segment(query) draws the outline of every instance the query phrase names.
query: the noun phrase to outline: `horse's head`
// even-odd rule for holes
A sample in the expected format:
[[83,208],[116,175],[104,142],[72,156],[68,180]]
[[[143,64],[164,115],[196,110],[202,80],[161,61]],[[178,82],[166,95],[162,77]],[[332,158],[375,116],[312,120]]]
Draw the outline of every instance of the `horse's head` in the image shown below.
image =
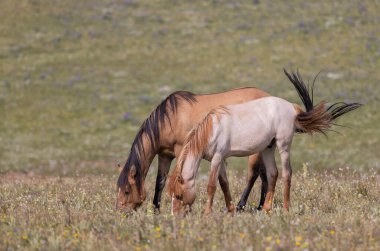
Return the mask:
[[195,196],[195,191],[193,186],[190,188],[186,186],[182,177],[178,176],[177,176],[174,181],[173,187],[169,190],[171,190],[172,202],[172,214],[178,215],[179,214],[183,214],[187,213],[191,206],[194,202],[196,195]]
[[129,211],[136,210],[142,204],[146,197],[146,192],[144,186],[143,181],[138,182],[136,175],[136,169],[132,166],[125,175],[124,170],[120,174],[118,185],[117,197],[116,208],[125,211]]

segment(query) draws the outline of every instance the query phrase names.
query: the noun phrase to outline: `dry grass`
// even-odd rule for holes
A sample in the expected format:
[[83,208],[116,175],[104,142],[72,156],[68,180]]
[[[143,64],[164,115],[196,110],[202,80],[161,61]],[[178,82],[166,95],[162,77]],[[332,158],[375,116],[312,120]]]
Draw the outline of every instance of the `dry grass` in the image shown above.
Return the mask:
[[[164,194],[163,211],[161,215],[153,215],[151,203],[147,203],[133,215],[126,216],[114,211],[115,194],[114,183],[115,177],[93,176],[66,178],[56,178],[10,174],[1,177],[0,249],[5,250],[21,249],[26,250],[91,250],[95,248],[103,250],[260,250],[333,250],[378,250],[380,246],[380,175],[375,172],[364,175],[346,169],[328,174],[297,172],[294,178],[292,189],[292,207],[290,213],[284,213],[281,208],[281,181],[279,184],[275,200],[275,208],[271,215],[251,210],[231,217],[225,214],[222,196],[220,190],[214,206],[215,212],[209,217],[204,217],[202,213],[206,198],[205,182],[202,176],[198,182],[198,196],[191,215],[184,218],[175,218],[170,215],[170,205],[168,196]],[[233,192],[233,197],[237,199],[243,188],[244,178],[240,175],[230,175]],[[250,203],[258,201],[258,196],[256,192]],[[153,184],[154,177],[150,176],[148,184]],[[149,185],[148,190],[153,191],[153,186]],[[152,201],[152,192],[147,199]]]

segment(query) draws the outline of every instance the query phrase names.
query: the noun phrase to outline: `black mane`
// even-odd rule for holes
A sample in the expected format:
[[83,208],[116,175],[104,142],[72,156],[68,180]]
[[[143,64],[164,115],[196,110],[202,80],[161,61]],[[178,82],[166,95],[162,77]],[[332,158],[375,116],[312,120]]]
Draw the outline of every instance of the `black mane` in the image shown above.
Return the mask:
[[180,99],[190,103],[196,102],[195,95],[192,93],[184,91],[179,91],[171,94],[156,107],[156,108],[150,115],[142,124],[132,144],[128,158],[125,165],[120,174],[117,184],[118,187],[122,187],[128,185],[128,175],[131,167],[134,166],[136,171],[136,175],[135,177],[138,189],[141,189],[142,174],[141,165],[141,153],[144,153],[142,138],[144,134],[148,137],[151,145],[152,149],[157,149],[160,139],[160,126],[164,126],[165,119],[166,117],[170,125],[171,123],[169,115],[171,111],[174,115],[177,112]]

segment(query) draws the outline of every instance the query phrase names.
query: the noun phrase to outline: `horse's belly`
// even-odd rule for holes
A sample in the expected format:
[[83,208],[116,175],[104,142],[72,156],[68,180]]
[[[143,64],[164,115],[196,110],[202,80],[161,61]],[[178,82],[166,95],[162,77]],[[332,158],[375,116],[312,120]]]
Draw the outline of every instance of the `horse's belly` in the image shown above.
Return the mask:
[[230,156],[247,156],[261,151],[265,149],[271,142],[273,138],[273,137],[264,134],[260,134],[258,135],[247,135],[244,137],[238,137],[234,140],[231,142],[230,151]]
[[237,150],[233,150],[235,151],[230,151],[230,154],[229,152],[228,157],[231,156],[239,157],[243,157],[251,155],[256,152],[254,151],[247,151]]

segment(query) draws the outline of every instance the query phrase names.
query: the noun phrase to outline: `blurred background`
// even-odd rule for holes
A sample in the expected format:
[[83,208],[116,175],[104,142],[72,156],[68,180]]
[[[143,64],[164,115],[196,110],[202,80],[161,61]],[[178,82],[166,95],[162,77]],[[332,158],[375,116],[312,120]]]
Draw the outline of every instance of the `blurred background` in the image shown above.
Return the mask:
[[[362,102],[365,106],[338,121],[347,127],[335,127],[342,134],[330,133],[327,138],[321,135],[309,136],[296,136],[293,145],[293,167],[296,171],[307,165],[314,170],[328,171],[332,169],[345,168],[361,171],[372,170],[379,172],[380,132],[379,103],[380,81],[380,2],[352,0],[330,1],[274,1],[254,0],[247,1],[101,0],[53,0],[49,1],[29,0],[2,0],[0,7],[0,173],[15,172],[69,176],[91,173],[96,174],[117,175],[117,163],[124,164],[134,137],[140,125],[161,100],[175,90],[185,90],[197,93],[219,92],[243,86],[255,86],[290,101],[300,103],[297,93],[284,75],[282,69],[299,70],[305,80],[312,80],[318,72],[322,71],[317,79],[314,93],[316,101]],[[246,158],[228,160],[230,168],[245,171]],[[157,168],[151,168],[150,176],[155,174]]]

